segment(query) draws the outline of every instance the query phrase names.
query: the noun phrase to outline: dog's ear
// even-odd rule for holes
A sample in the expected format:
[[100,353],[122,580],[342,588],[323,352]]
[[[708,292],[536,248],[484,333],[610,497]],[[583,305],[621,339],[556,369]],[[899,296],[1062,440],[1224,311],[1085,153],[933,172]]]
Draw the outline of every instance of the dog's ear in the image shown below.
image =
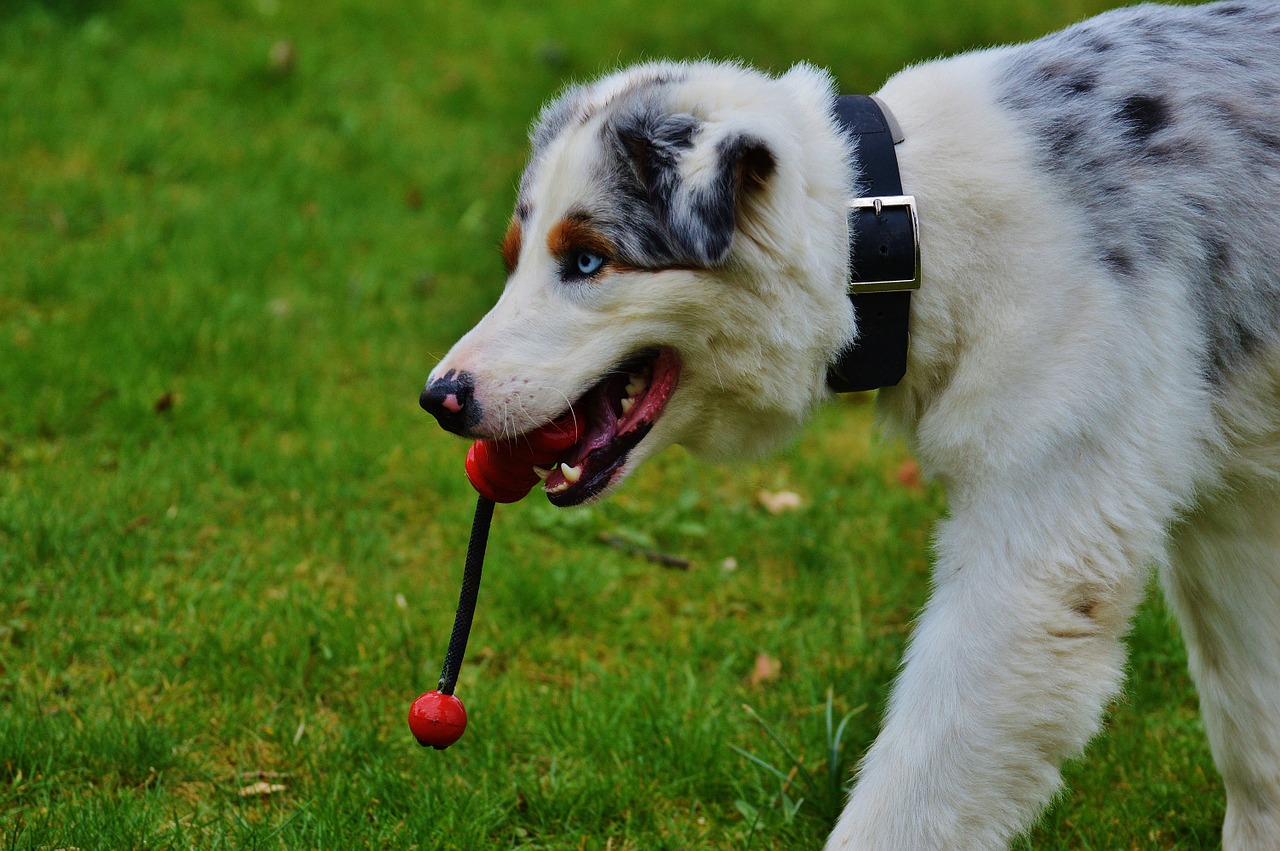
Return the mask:
[[739,217],[754,196],[765,187],[776,168],[776,159],[766,143],[750,133],[726,130],[687,114],[671,114],[644,121],[629,122],[618,127],[616,139],[633,176],[678,247],[689,261],[704,266],[717,266],[727,258]]
[[[676,220],[689,240],[688,248],[699,262],[713,266],[722,263],[728,255],[735,232],[753,200],[765,189],[776,168],[776,160],[768,145],[761,139],[748,133],[734,132],[707,143],[711,148],[710,166],[704,166],[705,174],[692,173],[687,177],[682,208],[676,211]],[[700,153],[695,149],[690,156],[695,157]]]

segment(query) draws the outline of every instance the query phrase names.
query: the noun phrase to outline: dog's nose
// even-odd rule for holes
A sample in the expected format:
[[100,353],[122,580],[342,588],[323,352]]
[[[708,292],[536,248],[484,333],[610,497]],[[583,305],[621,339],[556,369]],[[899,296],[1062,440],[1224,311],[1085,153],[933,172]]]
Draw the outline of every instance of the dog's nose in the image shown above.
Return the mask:
[[450,370],[441,377],[428,381],[419,398],[420,406],[435,417],[442,428],[455,434],[464,435],[467,428],[479,419],[478,407],[474,400],[474,379],[469,373]]

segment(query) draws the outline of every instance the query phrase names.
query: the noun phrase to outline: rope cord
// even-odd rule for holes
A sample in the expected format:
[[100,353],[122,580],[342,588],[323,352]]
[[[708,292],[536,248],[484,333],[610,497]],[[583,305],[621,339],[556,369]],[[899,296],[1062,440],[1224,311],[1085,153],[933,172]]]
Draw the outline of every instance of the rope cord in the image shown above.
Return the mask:
[[463,660],[476,606],[485,552],[495,503],[484,496],[479,496],[477,502],[465,563],[460,595],[453,628],[438,686],[439,693],[450,695],[454,693],[459,673]]

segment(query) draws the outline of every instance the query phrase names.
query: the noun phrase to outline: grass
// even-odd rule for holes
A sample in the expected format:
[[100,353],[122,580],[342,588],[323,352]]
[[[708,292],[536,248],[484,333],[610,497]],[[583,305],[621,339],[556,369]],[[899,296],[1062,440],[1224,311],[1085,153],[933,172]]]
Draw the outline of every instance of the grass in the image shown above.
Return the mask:
[[[832,68],[848,91],[870,91],[899,65],[948,52],[1041,34],[1101,8],[1104,2],[745,3],[608,0],[585,11],[571,3],[210,0],[7,0],[0,16],[0,847],[755,848],[814,847],[829,829],[841,782],[870,741],[912,617],[927,593],[928,527],[946,508],[939,491],[900,483],[901,445],[872,441],[869,401],[858,396],[828,407],[789,451],[760,464],[711,469],[671,450],[606,505],[562,513],[536,498],[498,510],[471,653],[459,688],[472,718],[467,737],[443,754],[417,748],[403,722],[410,700],[434,682],[448,633],[473,496],[460,473],[464,445],[435,429],[415,403],[433,360],[494,301],[502,283],[496,251],[524,153],[524,129],[543,99],[568,80],[649,56],[737,56],[776,70],[803,58]],[[1085,761],[1068,767],[1068,790],[1026,843],[1033,848],[1213,848],[1223,806],[1174,627],[1156,598],[1135,621],[1130,684]],[[689,571],[667,570],[599,542],[601,533],[692,560]],[[773,517],[754,498],[760,489],[799,491],[803,509]]]

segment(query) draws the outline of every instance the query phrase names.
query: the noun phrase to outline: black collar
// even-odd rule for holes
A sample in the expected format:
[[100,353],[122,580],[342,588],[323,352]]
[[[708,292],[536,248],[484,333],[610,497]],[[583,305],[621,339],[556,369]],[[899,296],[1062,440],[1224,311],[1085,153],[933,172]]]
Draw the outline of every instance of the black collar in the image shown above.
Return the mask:
[[849,272],[848,293],[856,314],[858,335],[828,368],[827,385],[835,392],[864,391],[897,384],[906,372],[910,293],[920,286],[918,223],[914,197],[903,195],[894,147],[903,137],[887,108],[872,96],[839,96],[834,110],[839,123],[854,140],[861,176],[848,210]]

